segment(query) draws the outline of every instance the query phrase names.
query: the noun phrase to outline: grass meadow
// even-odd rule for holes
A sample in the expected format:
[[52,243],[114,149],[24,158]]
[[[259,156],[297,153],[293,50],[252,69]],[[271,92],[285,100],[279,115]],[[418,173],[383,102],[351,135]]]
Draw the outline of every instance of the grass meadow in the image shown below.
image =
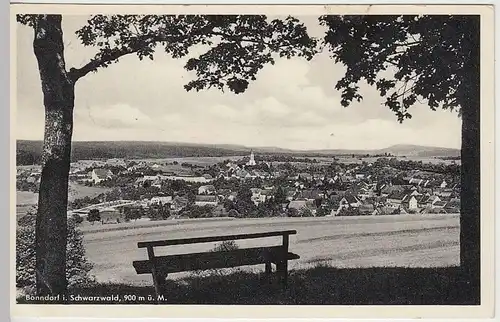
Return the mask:
[[[274,218],[262,219],[186,221],[167,221],[163,224],[137,226],[132,228],[96,226],[84,228],[84,243],[88,259],[95,265],[92,273],[96,278],[96,284],[77,287],[70,290],[70,294],[85,296],[104,296],[132,294],[146,298],[154,294],[151,275],[136,275],[131,261],[147,258],[145,249],[137,249],[137,242],[141,241],[296,229],[298,234],[290,237],[290,250],[300,255],[300,259],[289,263],[289,284],[286,290],[281,289],[276,277],[266,278],[263,265],[204,272],[186,272],[168,275],[165,293],[165,304],[345,304],[468,304],[461,302],[468,285],[462,285],[459,266],[459,215],[416,215],[316,218]],[[214,248],[215,243],[164,247],[154,252],[158,255],[207,251]],[[279,244],[281,239],[274,237],[236,242],[240,248]],[[144,301],[126,301],[123,296],[119,299],[81,300],[73,304],[144,304]],[[21,296],[18,303],[29,303]]]

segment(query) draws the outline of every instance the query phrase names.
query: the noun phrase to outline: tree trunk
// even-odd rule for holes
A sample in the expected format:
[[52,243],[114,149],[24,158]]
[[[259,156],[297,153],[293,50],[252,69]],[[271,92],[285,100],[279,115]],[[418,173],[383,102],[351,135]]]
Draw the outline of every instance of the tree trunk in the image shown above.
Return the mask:
[[74,92],[74,84],[69,78],[65,69],[64,52],[60,15],[39,15],[35,24],[34,52],[37,59],[44,98],[45,116],[45,125],[42,158],[42,170],[36,222],[36,283],[38,295],[59,295],[60,302],[63,302],[67,291],[66,268],[67,222],[68,182],[70,164],[71,142],[73,122]]
[[470,56],[464,67],[465,73],[465,80],[461,89],[460,103],[462,110],[461,180],[461,202],[460,225],[460,259],[463,276],[467,291],[471,304],[480,304],[480,298],[480,182],[480,83],[480,54],[479,31],[479,17],[472,17],[470,26],[468,30],[471,34],[469,40]]

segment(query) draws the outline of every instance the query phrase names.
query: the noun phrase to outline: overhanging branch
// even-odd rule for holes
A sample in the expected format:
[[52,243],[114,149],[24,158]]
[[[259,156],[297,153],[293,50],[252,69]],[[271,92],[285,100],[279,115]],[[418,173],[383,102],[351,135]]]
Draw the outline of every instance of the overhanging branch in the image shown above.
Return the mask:
[[163,42],[171,40],[172,35],[163,35],[145,35],[141,37],[136,37],[133,42],[129,43],[127,46],[111,48],[108,52],[102,52],[95,57],[81,68],[71,68],[68,74],[71,80],[75,83],[79,79],[91,72],[96,70],[101,67],[105,67],[119,58],[129,54],[135,53],[148,46],[152,43]]
[[96,70],[101,67],[103,67],[112,62],[118,59],[123,56],[136,52],[139,49],[133,49],[128,47],[124,47],[116,50],[108,55],[93,59],[81,68],[71,68],[68,74],[72,82],[74,83],[89,73]]

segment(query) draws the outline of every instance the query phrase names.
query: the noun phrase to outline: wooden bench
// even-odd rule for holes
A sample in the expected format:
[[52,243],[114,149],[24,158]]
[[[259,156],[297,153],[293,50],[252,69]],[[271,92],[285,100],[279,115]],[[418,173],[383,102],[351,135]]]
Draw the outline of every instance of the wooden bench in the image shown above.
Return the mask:
[[[288,273],[288,260],[300,259],[300,256],[288,251],[289,243],[289,235],[296,234],[296,230],[288,230],[284,231],[279,231],[259,233],[190,238],[142,242],[138,242],[138,248],[147,248],[148,260],[133,261],[133,266],[138,274],[152,274],[155,291],[157,297],[162,294],[167,275],[171,273],[200,270],[207,270],[221,268],[226,268],[250,265],[265,264],[265,275],[270,275],[272,271],[272,264],[276,265],[276,270],[281,279],[282,285],[286,288]],[[219,251],[214,251],[173,255],[163,256],[155,256],[154,248],[165,246],[215,242],[230,241],[246,239],[252,239],[282,236],[282,244],[277,246],[271,246]]]

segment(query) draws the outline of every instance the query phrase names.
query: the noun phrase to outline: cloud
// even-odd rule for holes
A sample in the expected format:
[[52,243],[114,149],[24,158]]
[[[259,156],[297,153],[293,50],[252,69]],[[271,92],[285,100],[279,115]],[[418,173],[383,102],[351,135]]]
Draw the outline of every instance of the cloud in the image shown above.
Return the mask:
[[[345,68],[331,60],[327,53],[320,54],[310,61],[301,58],[277,59],[275,65],[267,65],[258,73],[256,81],[251,82],[247,91],[238,95],[214,89],[187,93],[182,86],[196,75],[184,69],[185,59],[173,59],[160,51],[153,61],[139,61],[135,55],[125,56],[117,63],[81,79],[76,86],[74,140],[152,140],[240,144],[252,146],[271,145],[301,149],[342,148],[377,148],[399,143],[460,147],[460,119],[448,112],[432,111],[424,104],[410,110],[414,117],[399,125],[394,114],[385,106],[376,89],[365,84],[360,84],[360,93],[365,97],[362,102],[353,102],[347,109],[340,106],[340,93],[334,89],[335,83],[342,77]],[[18,25],[17,63],[17,137],[28,139],[43,139],[43,100],[36,60],[32,50],[33,33],[29,27]],[[92,57],[94,49],[81,46],[74,33],[85,21],[84,17],[64,16],[63,23],[67,68],[80,66]],[[316,17],[306,17],[309,24],[315,24]],[[322,30],[316,26],[316,30],[321,37]],[[194,55],[204,48],[198,47]]]
[[246,107],[250,110],[257,114],[258,119],[273,118],[284,118],[292,112],[289,106],[284,104],[275,97],[267,97],[263,99],[256,99],[253,104]]
[[143,128],[151,126],[154,123],[152,119],[138,108],[123,103],[119,103],[108,106],[93,106],[85,110],[81,109],[74,111],[78,120],[93,124],[98,127],[111,128]]

